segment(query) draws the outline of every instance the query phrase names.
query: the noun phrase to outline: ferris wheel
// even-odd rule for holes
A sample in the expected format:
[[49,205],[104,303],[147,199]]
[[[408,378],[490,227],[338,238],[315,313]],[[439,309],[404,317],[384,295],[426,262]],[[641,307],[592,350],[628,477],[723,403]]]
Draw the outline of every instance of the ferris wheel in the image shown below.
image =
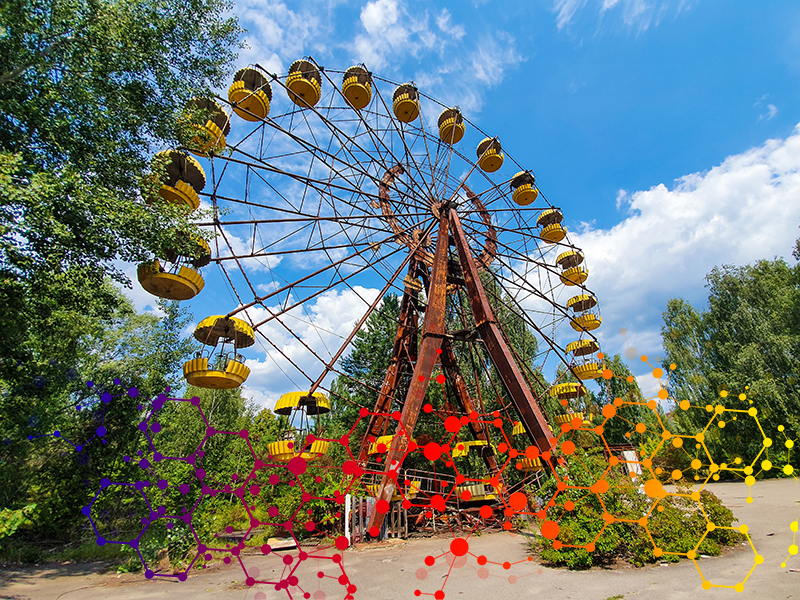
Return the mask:
[[[286,74],[273,74],[254,64],[237,72],[226,98],[200,99],[193,103],[209,117],[186,147],[199,158],[175,149],[165,154],[169,163],[161,194],[165,201],[209,206],[214,218],[201,224],[213,231],[210,244],[198,238],[192,256],[166,255],[139,267],[139,280],[145,289],[162,297],[183,300],[212,292],[220,313],[203,318],[194,335],[206,348],[183,366],[187,381],[202,388],[235,388],[246,381],[250,372],[241,350],[258,344],[296,388],[278,400],[276,411],[304,424],[303,432],[313,431],[316,416],[330,410],[330,380],[342,374],[341,363],[356,336],[389,293],[400,297],[400,313],[390,365],[380,388],[361,382],[376,398],[358,459],[368,461],[385,439],[386,470],[399,467],[406,444],[386,415],[399,410],[401,425],[412,435],[431,381],[438,372],[453,389],[455,413],[483,412],[477,377],[465,372],[468,356],[477,370],[495,369],[505,417],[514,421],[514,435],[524,435],[544,452],[552,435],[550,424],[580,418],[586,389],[582,382],[602,376],[603,367],[594,330],[602,324],[595,296],[587,285],[588,273],[581,250],[571,243],[561,209],[547,200],[528,165],[517,162],[502,145],[497,132],[484,132],[455,106],[443,105],[410,82],[393,82],[370,72],[364,64],[341,70],[324,68],[309,57],[294,62]],[[347,296],[354,323],[345,333],[331,331],[319,318],[318,302],[333,295]],[[277,461],[299,456],[312,461],[328,448],[318,441],[306,445],[290,431],[272,452]],[[511,322],[533,335],[536,349],[522,357],[508,329]],[[476,424],[462,449],[493,444],[489,430]],[[545,416],[541,407],[546,398],[559,400],[563,414]],[[522,458],[516,468],[527,472],[542,469],[539,461]],[[213,270],[220,285],[203,284]],[[384,481],[377,495],[393,496]],[[491,470],[492,455],[483,453]]]

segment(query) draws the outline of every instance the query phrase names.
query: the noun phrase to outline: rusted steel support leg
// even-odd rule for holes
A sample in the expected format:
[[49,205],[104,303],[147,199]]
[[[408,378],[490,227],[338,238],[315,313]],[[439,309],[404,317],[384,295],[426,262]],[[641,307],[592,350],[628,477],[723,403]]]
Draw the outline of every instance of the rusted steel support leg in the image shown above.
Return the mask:
[[[399,382],[409,363],[409,348],[411,340],[415,338],[417,333],[416,328],[417,321],[412,299],[410,295],[413,291],[406,287],[401,303],[398,327],[393,347],[392,358],[377,399],[373,413],[388,413],[391,409],[395,391]],[[364,436],[361,443],[358,460],[362,467],[367,462],[370,436],[379,436],[383,431],[386,419],[379,414],[371,416]],[[417,268],[417,262],[413,260],[409,268],[409,274],[412,278]]]
[[[401,415],[401,423],[410,437],[413,433],[438,356],[437,352],[441,347],[445,326],[446,291],[449,223],[447,211],[443,211],[439,227],[435,254],[428,294],[428,302],[423,325],[423,334],[416,363]],[[395,435],[387,455],[385,470],[379,489],[377,500],[384,500],[390,502],[395,490],[394,479],[402,464],[402,460],[407,450],[408,439],[401,435]],[[370,517],[368,528],[381,527],[385,515],[375,510]],[[398,425],[397,432],[402,431]]]
[[[462,410],[469,415],[476,410],[465,381],[461,374],[450,340],[445,340],[442,345],[441,366],[447,379],[452,382]],[[479,422],[471,421],[469,426],[476,440],[487,441],[487,447],[490,440],[484,427]],[[493,477],[499,476],[500,471],[497,464],[494,454],[483,457],[489,471]]]
[[477,329],[512,401],[517,409],[528,433],[541,452],[550,451],[548,438],[552,437],[548,424],[538,404],[537,399],[528,385],[513,357],[491,307],[481,281],[465,235],[457,215],[453,209],[450,215],[452,226],[452,234],[459,257],[465,283]]

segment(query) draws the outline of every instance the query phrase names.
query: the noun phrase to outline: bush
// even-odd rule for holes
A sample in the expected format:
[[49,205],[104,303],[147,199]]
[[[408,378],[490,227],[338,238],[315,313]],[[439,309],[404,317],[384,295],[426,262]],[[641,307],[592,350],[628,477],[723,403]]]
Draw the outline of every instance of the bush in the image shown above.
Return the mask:
[[[637,566],[656,561],[677,562],[681,555],[695,550],[699,554],[718,555],[722,547],[740,541],[743,537],[738,531],[730,528],[734,520],[733,514],[711,491],[700,492],[698,500],[692,500],[690,488],[680,488],[677,495],[669,495],[656,501],[647,495],[620,470],[611,467],[604,478],[609,484],[609,490],[599,495],[587,491],[606,471],[608,463],[599,452],[578,450],[566,466],[557,467],[560,479],[567,478],[571,485],[581,489],[567,489],[557,493],[557,481],[551,477],[540,491],[539,505],[545,506],[555,497],[546,517],[557,521],[560,531],[555,541],[539,535],[528,545],[547,563],[572,569],[588,568],[625,559]],[[616,518],[610,525],[603,516],[611,514]],[[590,553],[586,548],[573,546],[586,546],[594,543],[594,550]],[[712,530],[708,531],[707,522],[715,524]]]

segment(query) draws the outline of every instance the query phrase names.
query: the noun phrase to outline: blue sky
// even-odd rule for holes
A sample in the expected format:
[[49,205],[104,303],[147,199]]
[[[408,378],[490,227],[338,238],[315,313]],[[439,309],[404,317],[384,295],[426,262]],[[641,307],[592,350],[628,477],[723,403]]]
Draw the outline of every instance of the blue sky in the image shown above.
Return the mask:
[[[652,355],[660,352],[660,315],[669,297],[681,296],[701,306],[705,299],[703,276],[716,264],[741,264],[778,255],[789,258],[800,220],[800,2],[757,3],[675,0],[560,0],[533,2],[438,2],[387,0],[336,2],[239,0],[235,10],[249,33],[240,65],[256,62],[282,75],[293,60],[309,54],[328,69],[343,69],[363,60],[374,73],[398,81],[415,80],[421,90],[448,105],[459,105],[467,118],[486,131],[500,136],[505,149],[522,165],[535,171],[538,184],[553,204],[562,207],[573,243],[584,249],[590,274],[588,285],[597,293],[605,322],[598,335],[606,352],[618,352],[626,346],[618,330],[626,327],[629,341],[640,351]],[[311,306],[304,319],[344,336],[359,316],[344,293]],[[270,405],[288,386],[264,353],[251,354],[253,373],[246,389],[257,401]],[[190,306],[196,318],[225,311],[232,300],[220,277],[207,270],[208,287]],[[147,297],[135,281],[132,295],[140,309],[149,305]],[[232,139],[243,122],[234,117]],[[289,351],[294,342],[276,333]],[[258,279],[265,272],[256,268],[250,273]]]

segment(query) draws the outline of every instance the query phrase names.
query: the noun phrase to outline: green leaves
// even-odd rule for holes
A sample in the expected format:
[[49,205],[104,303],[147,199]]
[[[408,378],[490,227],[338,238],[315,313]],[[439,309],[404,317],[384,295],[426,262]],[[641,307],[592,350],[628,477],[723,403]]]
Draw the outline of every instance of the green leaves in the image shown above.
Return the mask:
[[8,508],[0,510],[0,539],[14,534],[19,527],[32,524],[31,518],[37,506],[34,502],[20,509],[13,510]]

